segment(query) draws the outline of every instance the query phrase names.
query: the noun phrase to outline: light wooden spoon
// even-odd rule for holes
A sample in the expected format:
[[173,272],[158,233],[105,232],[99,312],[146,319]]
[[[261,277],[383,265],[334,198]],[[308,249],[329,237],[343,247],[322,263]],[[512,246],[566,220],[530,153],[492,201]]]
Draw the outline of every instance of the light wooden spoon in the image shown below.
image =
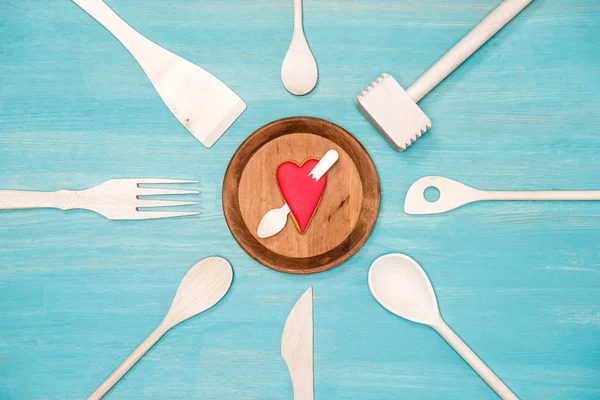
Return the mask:
[[286,89],[293,94],[298,95],[304,95],[312,91],[317,84],[318,76],[318,70],[316,62],[307,42],[303,28],[303,21],[302,0],[294,0],[294,29],[292,39],[289,48],[282,64],[281,77],[282,82]]
[[370,290],[373,296],[382,306],[395,315],[416,323],[427,325],[437,331],[471,367],[503,400],[518,400],[518,398],[500,379],[461,339],[443,320],[438,307],[436,296],[430,281],[423,269],[410,257],[400,254],[387,254],[374,261],[370,268],[368,275],[368,282]]
[[102,399],[111,389],[142,357],[165,333],[178,324],[212,307],[222,299],[230,288],[233,277],[233,271],[229,262],[220,257],[211,257],[202,260],[189,270],[182,280],[180,284],[168,313],[159,325],[125,361],[90,395],[87,399]]

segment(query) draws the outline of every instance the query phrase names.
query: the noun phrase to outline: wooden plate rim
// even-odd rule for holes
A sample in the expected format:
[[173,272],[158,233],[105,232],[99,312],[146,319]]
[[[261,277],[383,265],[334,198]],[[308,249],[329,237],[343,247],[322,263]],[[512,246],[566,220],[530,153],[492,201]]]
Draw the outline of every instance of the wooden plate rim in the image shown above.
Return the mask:
[[[263,265],[278,271],[295,274],[309,274],[321,272],[332,268],[344,262],[359,250],[370,235],[377,218],[380,202],[380,185],[376,169],[367,151],[357,139],[344,129],[337,125],[325,120],[312,117],[290,117],[274,121],[261,127],[253,133],[241,144],[232,157],[225,174],[222,192],[222,203],[226,222],[233,236],[238,243],[250,256]],[[242,174],[251,157],[263,146],[270,141],[282,136],[296,133],[308,133],[323,137],[339,145],[353,161],[361,179],[363,190],[361,210],[355,227],[345,240],[332,249],[322,254],[310,257],[298,258],[281,255],[267,248],[255,238],[244,223],[239,204],[238,192]]]

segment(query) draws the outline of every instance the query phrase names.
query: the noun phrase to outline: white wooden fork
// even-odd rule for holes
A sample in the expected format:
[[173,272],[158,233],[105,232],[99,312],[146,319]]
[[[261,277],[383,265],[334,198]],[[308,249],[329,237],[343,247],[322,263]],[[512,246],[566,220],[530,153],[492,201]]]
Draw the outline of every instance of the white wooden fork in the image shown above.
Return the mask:
[[197,190],[167,189],[140,187],[141,184],[159,185],[164,184],[174,184],[197,183],[198,181],[189,180],[149,179],[123,179],[109,180],[99,185],[88,189],[77,191],[62,190],[54,192],[19,191],[13,190],[0,190],[0,210],[17,210],[39,208],[55,208],[63,210],[86,209],[97,213],[111,220],[140,220],[188,216],[199,214],[198,212],[176,212],[140,211],[140,209],[150,207],[166,207],[192,205],[199,204],[195,202],[141,199],[141,196],[199,194]]

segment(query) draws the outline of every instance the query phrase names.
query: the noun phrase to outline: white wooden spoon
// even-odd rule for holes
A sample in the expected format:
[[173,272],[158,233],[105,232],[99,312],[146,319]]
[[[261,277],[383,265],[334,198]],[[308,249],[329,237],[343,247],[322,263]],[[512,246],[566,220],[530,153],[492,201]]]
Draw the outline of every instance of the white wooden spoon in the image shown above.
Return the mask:
[[165,333],[178,324],[212,307],[222,299],[230,288],[233,278],[233,270],[228,261],[220,257],[211,257],[202,260],[189,270],[182,280],[180,284],[168,313],[159,325],[125,361],[87,398],[95,400],[104,397],[111,389],[142,357]]
[[[600,190],[572,191],[557,190],[543,191],[486,191],[473,188],[454,180],[439,176],[428,176],[419,179],[411,185],[406,195],[404,209],[405,213],[413,215],[422,215],[443,213],[473,202],[484,201],[516,200],[523,201],[571,201],[600,200]],[[423,193],[429,188],[436,188],[439,192],[439,199],[432,201],[428,201]]]
[[370,290],[374,298],[385,308],[394,314],[410,321],[430,326],[439,333],[487,384],[504,400],[519,399],[468,346],[463,342],[445,322],[440,314],[435,293],[427,276],[421,267],[410,257],[400,254],[387,254],[374,261],[369,270],[368,281]]
[[289,48],[282,64],[281,77],[282,82],[286,89],[293,94],[298,95],[304,95],[312,91],[317,84],[318,76],[318,70],[316,62],[307,42],[303,28],[303,21],[302,0],[294,0],[294,27],[292,39]]

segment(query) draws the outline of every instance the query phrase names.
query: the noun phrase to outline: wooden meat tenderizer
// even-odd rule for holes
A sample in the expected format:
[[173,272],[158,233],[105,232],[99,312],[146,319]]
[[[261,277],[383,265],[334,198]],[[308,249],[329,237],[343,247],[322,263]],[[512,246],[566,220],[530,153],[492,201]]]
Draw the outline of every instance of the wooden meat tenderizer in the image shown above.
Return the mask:
[[384,73],[355,99],[359,110],[383,136],[393,148],[402,152],[431,127],[431,121],[416,103],[432,90],[521,11],[533,0],[505,0],[495,9],[414,83],[405,91],[391,75]]

